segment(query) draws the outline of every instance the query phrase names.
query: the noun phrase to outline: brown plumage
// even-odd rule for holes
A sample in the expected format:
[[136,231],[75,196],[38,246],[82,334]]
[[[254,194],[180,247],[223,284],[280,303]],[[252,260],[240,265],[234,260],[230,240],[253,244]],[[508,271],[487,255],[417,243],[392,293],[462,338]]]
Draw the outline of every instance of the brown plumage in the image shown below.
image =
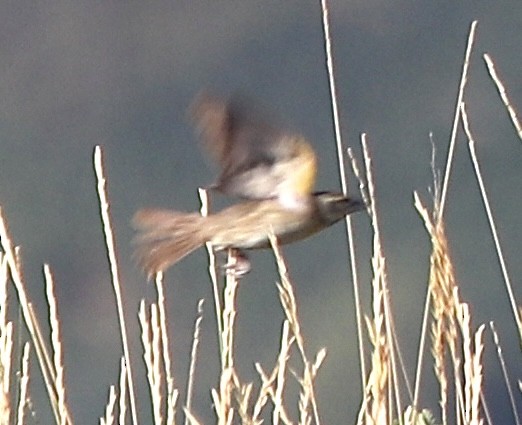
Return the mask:
[[317,162],[314,150],[303,136],[278,129],[265,118],[263,112],[244,99],[234,97],[227,101],[203,93],[196,97],[191,109],[192,117],[206,149],[220,168],[220,174],[212,187],[226,194],[246,199],[257,199],[278,198],[287,204],[298,202],[310,195],[314,188],[317,170]]
[[305,238],[333,224],[348,214],[358,211],[364,207],[363,202],[345,197],[341,194],[323,192],[310,195],[300,208],[283,208],[277,199],[255,200],[238,203],[218,212],[205,217],[195,213],[184,213],[175,211],[147,209],[138,211],[132,221],[139,233],[136,239],[137,248],[136,252],[137,258],[149,277],[155,273],[163,271],[209,241],[215,250],[234,248],[241,250],[263,248],[269,247],[268,233],[273,232],[281,244],[285,244]]

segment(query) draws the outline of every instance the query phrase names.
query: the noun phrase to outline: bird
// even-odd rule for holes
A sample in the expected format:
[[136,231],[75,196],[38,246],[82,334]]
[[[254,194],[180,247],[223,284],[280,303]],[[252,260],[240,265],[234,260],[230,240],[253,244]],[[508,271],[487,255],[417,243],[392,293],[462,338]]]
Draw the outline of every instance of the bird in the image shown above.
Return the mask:
[[279,128],[273,125],[264,112],[246,97],[237,95],[227,100],[202,91],[195,99],[190,109],[190,115],[203,144],[207,151],[220,168],[220,173],[216,180],[209,188],[214,189],[226,195],[248,200],[276,198],[285,206],[298,208],[310,195],[314,189],[317,172],[317,157],[314,150],[305,137],[297,133]]
[[149,278],[157,273],[162,272],[205,244],[210,243],[215,251],[234,249],[239,251],[266,248],[270,248],[269,234],[273,233],[281,244],[291,243],[308,237],[332,225],[347,215],[363,209],[364,205],[363,201],[332,192],[317,192],[310,195],[301,208],[284,208],[277,198],[243,201],[232,205],[220,211],[203,216],[198,213],[159,209],[144,209],[137,212],[133,219],[133,225],[139,233],[135,240],[137,247],[135,254],[137,259]]
[[214,96],[205,91],[198,94],[189,109],[189,113],[206,150],[219,167],[219,175],[207,188],[231,197],[239,198],[238,202],[222,210],[203,217],[199,213],[154,209],[144,209],[137,212],[132,221],[137,232],[135,256],[149,278],[154,274],[163,271],[208,242],[217,251],[233,249],[241,261],[235,266],[224,265],[225,270],[241,275],[249,271],[250,264],[244,251],[270,247],[268,234],[273,233],[282,245],[303,239],[333,224],[342,218],[365,207],[362,201],[334,192],[314,192],[317,170],[317,157],[314,150],[305,137],[295,132],[281,129],[274,124],[261,109],[244,97],[235,95],[227,99]]

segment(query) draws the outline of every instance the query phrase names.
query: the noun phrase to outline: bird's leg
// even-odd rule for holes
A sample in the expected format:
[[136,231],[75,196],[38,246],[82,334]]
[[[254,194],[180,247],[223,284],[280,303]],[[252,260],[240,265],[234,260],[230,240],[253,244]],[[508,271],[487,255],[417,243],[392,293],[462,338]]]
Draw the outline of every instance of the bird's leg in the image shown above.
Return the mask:
[[229,261],[225,264],[220,267],[226,274],[233,274],[237,279],[247,274],[251,269],[251,265],[249,260],[246,254],[242,251],[238,249],[229,249]]

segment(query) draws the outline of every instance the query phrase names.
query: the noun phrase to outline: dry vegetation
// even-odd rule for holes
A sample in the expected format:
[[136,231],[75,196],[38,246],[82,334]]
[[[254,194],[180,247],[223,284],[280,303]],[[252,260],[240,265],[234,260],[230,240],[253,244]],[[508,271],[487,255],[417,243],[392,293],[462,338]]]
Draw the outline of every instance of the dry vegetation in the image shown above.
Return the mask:
[[[445,233],[443,216],[456,134],[459,128],[463,128],[468,138],[470,151],[502,267],[508,294],[512,292],[483,183],[465,110],[465,86],[476,24],[472,24],[465,56],[446,171],[440,186],[434,171],[434,206],[430,212],[415,193],[415,204],[432,244],[428,288],[414,385],[410,385],[401,368],[400,342],[394,331],[393,313],[390,306],[385,257],[381,245],[370,157],[364,135],[362,141],[364,156],[364,178],[353,163],[363,194],[368,201],[368,211],[373,229],[373,257],[372,304],[367,308],[358,301],[357,279],[354,279],[359,327],[361,385],[363,389],[357,422],[361,424],[415,424],[456,423],[474,425],[490,422],[486,400],[482,399],[483,376],[482,361],[484,325],[473,326],[468,305],[461,298]],[[223,289],[216,273],[214,257],[209,246],[209,271],[214,288],[221,357],[221,373],[218,379],[219,385],[211,391],[216,424],[259,424],[268,419],[274,424],[320,424],[320,408],[317,404],[314,383],[325,355],[324,349],[312,356],[308,353],[300,328],[299,313],[290,279],[276,240],[271,240],[279,271],[279,298],[286,317],[281,326],[278,357],[270,371],[256,363],[259,379],[257,383],[242,382],[235,369],[234,335],[237,281],[233,276],[226,276]],[[53,278],[49,268],[44,266],[48,300],[51,335],[47,339],[42,333],[33,313],[33,307],[25,292],[21,262],[8,234],[3,217],[0,226],[2,253],[0,259],[0,424],[25,423],[31,397],[29,358],[35,356],[44,378],[56,423],[71,424],[75,421],[68,413],[67,390],[64,386],[59,314],[53,293]],[[201,314],[196,318],[186,400],[180,400],[172,373],[162,275],[158,275],[155,281],[158,297],[156,303],[148,305],[143,301],[139,309],[146,375],[150,388],[150,413],[155,424],[198,424],[198,412],[193,411],[191,400],[194,372],[197,367]],[[120,286],[103,173],[101,148],[96,148],[95,162],[102,217],[120,321],[123,342],[120,380],[110,390],[101,424],[138,423],[138,418],[120,292]],[[418,403],[422,367],[426,343],[431,340],[431,359],[439,387],[439,411],[429,412]],[[30,336],[19,359],[13,356],[13,323],[8,320],[9,299],[6,294],[13,288],[16,292],[25,325]],[[485,60],[517,132],[522,137],[516,114],[496,73],[491,58],[486,55]],[[298,400],[290,400],[283,391],[289,380],[296,380],[300,388]],[[521,330],[518,305],[511,296],[514,319]],[[300,370],[289,369],[290,358],[299,359]],[[354,254],[349,217],[347,224],[352,259]],[[326,13],[325,26],[328,55],[330,50]],[[298,406],[297,417],[291,417],[294,406]],[[202,193],[203,215],[206,211],[205,197]],[[364,357],[371,359],[366,367]],[[336,90],[331,79],[332,94]],[[362,344],[369,339],[370,347]],[[362,311],[368,311],[363,321]],[[340,149],[340,163],[344,162]],[[336,134],[341,137],[336,123]],[[329,55],[330,72],[332,63]]]

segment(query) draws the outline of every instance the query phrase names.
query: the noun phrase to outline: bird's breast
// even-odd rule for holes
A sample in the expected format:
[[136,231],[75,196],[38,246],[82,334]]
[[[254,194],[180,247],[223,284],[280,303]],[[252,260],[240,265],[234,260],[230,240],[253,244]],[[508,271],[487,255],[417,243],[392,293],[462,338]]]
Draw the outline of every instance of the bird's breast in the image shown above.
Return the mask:
[[268,236],[272,231],[282,244],[288,243],[302,239],[318,231],[324,226],[317,217],[314,206],[306,203],[295,208],[284,207],[278,200],[264,200],[244,203],[230,207],[213,216],[213,234],[208,238],[216,249],[236,248],[244,249],[268,248],[270,244]]

